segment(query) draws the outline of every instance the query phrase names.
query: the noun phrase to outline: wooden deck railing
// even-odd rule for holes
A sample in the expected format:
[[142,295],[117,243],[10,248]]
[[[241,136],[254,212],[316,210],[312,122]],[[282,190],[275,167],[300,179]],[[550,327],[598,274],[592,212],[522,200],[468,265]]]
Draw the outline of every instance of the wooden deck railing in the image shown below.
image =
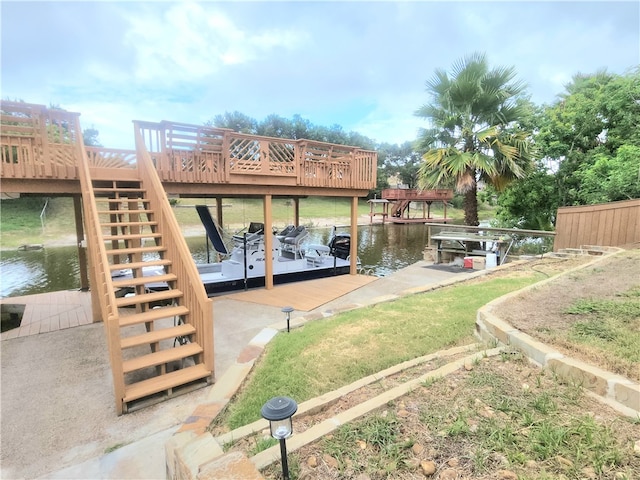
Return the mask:
[[392,200],[428,201],[444,201],[453,199],[453,190],[449,189],[438,189],[428,190],[406,189],[398,188],[396,189],[384,189],[381,195],[383,199]]
[[64,179],[79,179],[78,168],[78,152],[76,148],[78,137],[81,133],[78,119],[80,114],[56,109],[48,109],[44,106],[17,102],[1,101],[0,106],[0,147],[2,168],[0,174],[1,178],[18,178],[33,179],[41,178]]
[[[121,411],[121,404],[119,400],[124,397],[125,388],[122,363],[122,353],[120,347],[120,337],[119,314],[116,302],[108,258],[103,235],[99,227],[99,217],[89,169],[89,162],[87,154],[82,147],[84,142],[78,142],[76,154],[80,159],[78,171],[81,185],[88,251],[91,279],[91,289],[93,304],[99,303],[101,319],[103,320],[110,358],[116,403],[116,408]],[[94,317],[96,312],[94,306]]]
[[161,183],[155,171],[155,167],[149,154],[146,150],[142,132],[138,130],[135,133],[140,178],[146,190],[150,204],[155,213],[159,231],[162,235],[163,246],[167,249],[165,253],[166,257],[172,261],[172,272],[177,276],[176,288],[183,292],[184,305],[189,309],[189,314],[184,321],[195,326],[194,341],[204,348],[204,365],[214,374],[213,310],[213,301],[208,298],[195,264]]
[[[136,121],[133,129],[140,132],[146,149],[162,182],[201,184],[231,184],[246,185],[257,184],[369,190],[375,188],[377,171],[377,153],[355,147],[305,140],[290,140],[237,133],[232,130],[164,121],[159,123]],[[79,129],[78,114],[31,104],[2,101],[1,106],[1,164],[0,179],[52,179],[79,180],[77,152],[75,146],[82,133]],[[135,168],[136,156],[134,151],[95,147],[87,147],[86,153],[93,178],[114,178],[111,169],[119,169],[122,175]]]
[[[296,186],[370,189],[375,187],[377,168],[377,153],[355,147],[303,140],[291,140],[243,134],[224,129],[167,122],[154,123],[148,122],[134,122],[135,128],[139,130],[158,173],[162,181],[196,183],[234,183],[243,184],[255,182],[255,176],[278,177]],[[264,183],[276,181],[263,178]]]

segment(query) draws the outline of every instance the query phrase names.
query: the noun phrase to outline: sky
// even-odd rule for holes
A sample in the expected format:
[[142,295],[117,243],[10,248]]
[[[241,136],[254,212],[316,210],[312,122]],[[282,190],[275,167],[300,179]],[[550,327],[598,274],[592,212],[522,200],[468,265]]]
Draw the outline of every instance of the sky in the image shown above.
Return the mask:
[[420,128],[428,125],[413,113],[429,100],[424,85],[437,68],[447,70],[459,59],[474,52],[484,52],[492,66],[513,66],[536,104],[553,103],[575,73],[592,73],[602,69],[621,74],[640,64],[640,1],[491,1],[400,1],[394,2],[372,1],[221,1],[145,2],[123,1],[54,1],[44,2],[1,0],[0,5],[1,27],[1,56],[0,89],[2,98],[59,107],[80,113],[82,129],[97,128],[100,142],[107,148],[134,148],[133,119],[155,122],[166,120],[201,125],[222,113],[238,111],[260,121],[272,113],[289,119],[298,114],[317,126],[341,125],[345,131],[356,131],[379,142],[400,143],[416,139]]

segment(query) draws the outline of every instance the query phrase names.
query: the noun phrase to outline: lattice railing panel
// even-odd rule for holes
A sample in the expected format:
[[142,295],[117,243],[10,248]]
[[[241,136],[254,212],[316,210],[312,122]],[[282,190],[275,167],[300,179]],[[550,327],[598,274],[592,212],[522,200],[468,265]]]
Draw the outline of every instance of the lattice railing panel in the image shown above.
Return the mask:
[[283,143],[271,141],[269,144],[269,172],[276,174],[295,174],[295,157],[296,153],[294,144],[290,143]]
[[259,140],[243,138],[231,138],[229,146],[229,164],[231,173],[250,173],[261,172],[263,165],[260,144]]

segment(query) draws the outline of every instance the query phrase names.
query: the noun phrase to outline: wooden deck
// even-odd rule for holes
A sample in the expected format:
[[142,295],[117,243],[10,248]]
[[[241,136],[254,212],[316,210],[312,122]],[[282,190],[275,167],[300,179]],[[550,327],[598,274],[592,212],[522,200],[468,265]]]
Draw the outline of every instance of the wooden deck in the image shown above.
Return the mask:
[[[35,335],[85,325],[92,324],[92,311],[90,293],[71,290],[0,299],[0,304],[13,304],[24,305],[25,309],[20,327],[6,331],[1,334],[2,341],[31,335]],[[216,297],[280,307],[291,306],[298,311],[309,311],[355,290],[378,279],[377,277],[361,275],[342,275],[275,286],[272,290],[258,289],[228,294]]]
[[330,301],[340,297],[378,279],[378,277],[362,275],[341,275],[319,279],[276,286],[271,290],[257,289],[226,295],[224,298],[279,307],[290,306],[299,311],[310,311]]
[[50,332],[83,325],[87,325],[92,323],[91,293],[74,290],[70,290],[15,297],[11,297],[0,300],[0,304],[13,304],[24,305],[25,309],[20,327],[3,332],[0,337],[2,341],[9,339]]

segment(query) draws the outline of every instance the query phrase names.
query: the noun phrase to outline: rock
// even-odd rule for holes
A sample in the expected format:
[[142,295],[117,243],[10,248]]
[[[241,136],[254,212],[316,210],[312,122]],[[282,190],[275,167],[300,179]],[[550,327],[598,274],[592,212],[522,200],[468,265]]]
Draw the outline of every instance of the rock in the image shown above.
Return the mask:
[[411,448],[414,455],[419,456],[424,450],[424,446],[423,446],[420,444],[416,443]]
[[501,454],[495,452],[491,454],[491,458],[497,463],[501,464],[502,465],[506,465],[509,463],[507,457]]
[[473,370],[474,367],[473,364],[469,363],[465,363],[464,366],[464,367],[466,371],[469,371]]
[[452,468],[448,468],[440,472],[438,479],[441,480],[456,480],[458,477],[458,472],[456,469]]
[[452,458],[447,461],[447,465],[451,467],[458,467],[459,465],[459,459],[455,457],[453,458]]
[[324,462],[331,468],[336,469],[338,468],[338,461],[333,457],[327,454],[324,454],[323,457]]
[[436,471],[436,464],[432,461],[422,461],[421,463],[420,461],[420,466],[424,475],[427,476],[432,476]]
[[367,448],[367,444],[366,442],[362,440],[358,440],[357,443],[359,447],[361,450],[365,450]]
[[309,458],[308,456],[307,462],[306,462],[308,466],[312,468],[316,468],[318,464],[317,457],[315,456],[310,456]]
[[597,478],[597,475],[594,468],[592,467],[585,467],[581,469],[581,471],[582,475],[587,479],[593,479]]
[[636,456],[640,456],[640,440],[637,440],[634,445],[634,455]]
[[406,409],[402,409],[397,412],[397,416],[401,418],[407,418],[410,414]]
[[498,476],[497,478],[501,480],[517,480],[518,476],[514,472],[507,470],[499,470],[498,472]]
[[357,480],[371,480],[370,476],[365,473],[361,473],[354,479]]
[[562,465],[567,467],[571,467],[573,466],[573,462],[572,461],[561,456],[556,456],[556,461]]
[[528,460],[525,465],[528,469],[532,469],[537,467],[537,462],[534,460]]

